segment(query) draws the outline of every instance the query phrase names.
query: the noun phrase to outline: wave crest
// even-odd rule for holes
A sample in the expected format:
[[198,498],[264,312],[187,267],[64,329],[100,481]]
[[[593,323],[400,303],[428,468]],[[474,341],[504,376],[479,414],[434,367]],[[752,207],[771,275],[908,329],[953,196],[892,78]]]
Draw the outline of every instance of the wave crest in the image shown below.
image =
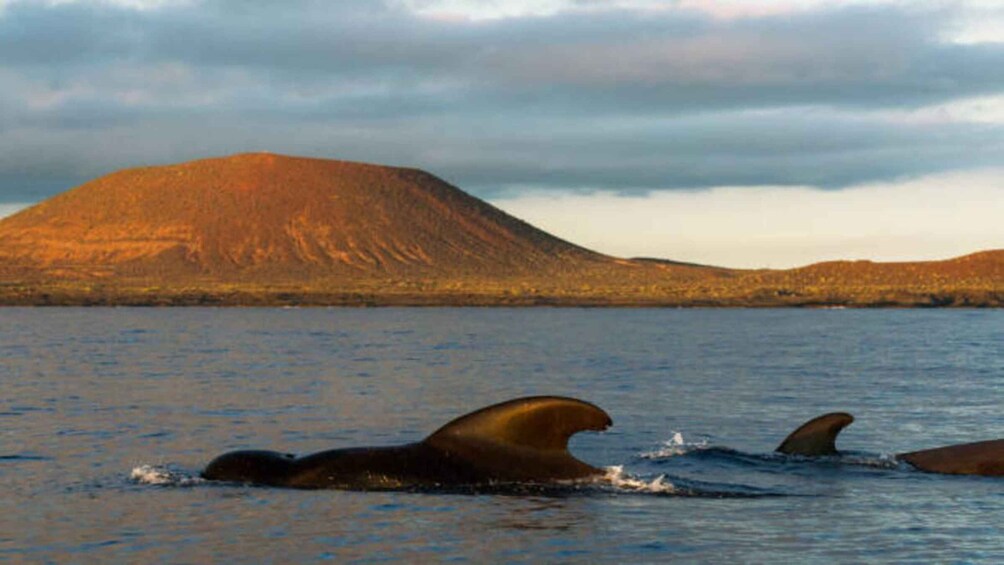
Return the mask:
[[705,439],[694,441],[687,441],[681,432],[675,431],[670,439],[665,441],[661,447],[655,450],[641,453],[639,456],[644,459],[663,459],[678,456],[685,455],[692,452],[705,450],[709,448],[709,442]]

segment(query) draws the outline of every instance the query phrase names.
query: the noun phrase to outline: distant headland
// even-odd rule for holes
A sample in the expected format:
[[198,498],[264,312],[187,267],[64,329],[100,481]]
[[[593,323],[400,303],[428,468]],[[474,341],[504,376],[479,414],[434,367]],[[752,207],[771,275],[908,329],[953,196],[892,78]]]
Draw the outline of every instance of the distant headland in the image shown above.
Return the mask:
[[1004,249],[984,251],[945,261],[889,263],[837,261],[784,270],[741,270],[654,259],[624,259],[604,255],[559,239],[506,213],[421,170],[340,161],[256,153],[115,172],[79,186],[0,221],[0,305],[516,305],[742,307],[807,306],[879,307],[1004,306]]

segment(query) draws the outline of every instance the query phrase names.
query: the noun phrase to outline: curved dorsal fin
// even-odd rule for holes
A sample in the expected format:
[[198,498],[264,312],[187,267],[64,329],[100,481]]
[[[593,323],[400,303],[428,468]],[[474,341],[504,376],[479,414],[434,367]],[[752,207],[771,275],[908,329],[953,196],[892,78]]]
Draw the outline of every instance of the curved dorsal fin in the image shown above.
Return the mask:
[[854,419],[851,414],[842,412],[835,412],[822,415],[806,422],[789,435],[777,448],[777,452],[788,454],[810,456],[833,455],[838,454],[835,444],[836,438],[842,429],[852,423]]
[[601,431],[613,423],[610,416],[600,408],[590,403],[572,398],[553,396],[536,396],[515,399],[483,408],[455,419],[448,423],[426,438],[425,443],[433,445],[460,442],[482,442],[544,450],[566,450],[569,438],[577,432],[586,430]]

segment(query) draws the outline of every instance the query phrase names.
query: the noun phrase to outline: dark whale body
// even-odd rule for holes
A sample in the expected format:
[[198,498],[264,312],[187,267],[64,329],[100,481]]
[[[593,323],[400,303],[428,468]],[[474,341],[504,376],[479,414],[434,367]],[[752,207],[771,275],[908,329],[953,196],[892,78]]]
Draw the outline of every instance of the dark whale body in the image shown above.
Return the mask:
[[897,459],[904,461],[917,468],[924,471],[949,474],[957,474],[991,476],[1004,476],[1004,439],[997,439],[956,445],[898,454]]
[[204,479],[296,488],[391,489],[507,483],[537,483],[581,479],[603,475],[603,471],[574,458],[567,450],[568,439],[575,433],[586,430],[601,431],[613,423],[609,415],[597,406],[577,399],[553,396],[536,396],[516,399],[487,407],[453,420],[420,442],[398,446],[334,449],[301,457],[272,451],[237,451],[224,454],[211,461],[202,474]]
[[[921,471],[936,473],[965,475],[1004,476],[1004,438],[949,446],[897,454],[896,459],[907,463]],[[775,450],[782,453],[809,456],[838,455],[835,445],[836,437],[844,427],[853,422],[854,418],[850,414],[838,412],[823,415],[808,421],[789,435]]]

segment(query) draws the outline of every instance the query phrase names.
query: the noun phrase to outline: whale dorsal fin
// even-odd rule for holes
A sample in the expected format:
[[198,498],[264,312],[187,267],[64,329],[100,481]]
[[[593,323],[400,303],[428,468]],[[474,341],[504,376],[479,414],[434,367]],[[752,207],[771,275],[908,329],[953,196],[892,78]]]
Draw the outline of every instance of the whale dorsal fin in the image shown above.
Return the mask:
[[590,403],[572,398],[553,396],[536,396],[515,399],[483,408],[455,419],[440,428],[424,441],[428,444],[454,444],[458,442],[488,443],[541,450],[566,450],[569,438],[575,433],[588,430],[602,431],[612,424],[610,416],[600,408]]
[[813,456],[834,455],[838,453],[835,444],[836,438],[842,429],[852,423],[854,419],[852,415],[844,412],[835,412],[822,415],[806,422],[789,435],[777,448],[776,452],[795,455]]

